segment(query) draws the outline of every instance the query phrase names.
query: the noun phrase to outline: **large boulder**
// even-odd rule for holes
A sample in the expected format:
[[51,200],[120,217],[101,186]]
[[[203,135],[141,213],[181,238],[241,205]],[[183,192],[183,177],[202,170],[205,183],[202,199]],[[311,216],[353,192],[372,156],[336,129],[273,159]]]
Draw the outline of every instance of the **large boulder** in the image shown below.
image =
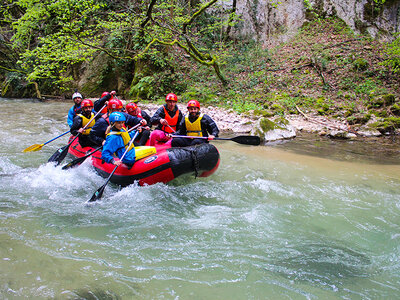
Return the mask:
[[294,127],[290,125],[286,119],[282,118],[278,118],[273,121],[267,118],[261,118],[255,123],[253,128],[251,132],[252,135],[256,135],[260,137],[263,142],[269,142],[286,139],[290,139],[296,137],[296,131]]

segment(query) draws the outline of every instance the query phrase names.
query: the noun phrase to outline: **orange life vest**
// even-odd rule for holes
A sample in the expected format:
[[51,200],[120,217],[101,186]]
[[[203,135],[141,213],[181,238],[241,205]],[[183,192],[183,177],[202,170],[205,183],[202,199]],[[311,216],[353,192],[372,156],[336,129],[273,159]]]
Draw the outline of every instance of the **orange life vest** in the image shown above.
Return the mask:
[[[175,115],[172,117],[169,115],[165,107],[166,106],[163,106],[165,114],[165,119],[168,123],[170,127],[162,125],[162,130],[167,133],[172,133],[175,131],[176,131],[179,115],[179,109],[177,109]],[[170,128],[171,126],[172,128],[172,129]]]

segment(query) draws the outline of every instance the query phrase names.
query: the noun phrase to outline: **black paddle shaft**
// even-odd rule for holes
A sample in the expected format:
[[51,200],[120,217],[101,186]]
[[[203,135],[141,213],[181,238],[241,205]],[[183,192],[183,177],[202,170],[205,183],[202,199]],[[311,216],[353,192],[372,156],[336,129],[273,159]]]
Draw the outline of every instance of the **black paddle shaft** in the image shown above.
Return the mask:
[[105,188],[108,183],[116,170],[118,168],[118,164],[113,170],[109,176],[108,177],[106,181],[92,196],[90,200],[87,201],[89,202],[93,202],[99,200],[102,196]]
[[255,145],[257,146],[261,144],[261,140],[260,137],[256,136],[252,136],[248,135],[250,136],[239,136],[231,138],[219,138],[217,137],[213,139],[218,140],[228,140],[236,142],[240,144],[251,145]]
[[[238,136],[231,138],[223,138],[215,137],[214,140],[225,140],[232,141],[236,142],[240,144],[251,145],[255,145],[257,146],[261,144],[261,140],[260,137],[256,136],[246,135],[248,136]],[[186,138],[195,139],[193,138],[200,139],[208,139],[208,137],[185,136],[181,135],[172,135],[173,139],[174,137],[179,138]]]
[[82,157],[76,159],[70,162],[62,167],[62,170],[66,170],[71,168],[79,164],[83,163],[86,159],[87,158],[98,151],[102,149],[103,146],[100,146],[93,151],[89,153]]
[[[117,164],[111,173],[108,177],[106,181],[92,196],[90,200],[87,201],[89,202],[93,202],[101,198],[103,194],[105,188],[108,183],[116,170],[119,166]],[[137,131],[133,137],[131,139],[127,147],[127,148],[121,157],[120,159],[121,163],[123,159],[127,153],[128,153],[129,149],[133,143],[139,132]]]

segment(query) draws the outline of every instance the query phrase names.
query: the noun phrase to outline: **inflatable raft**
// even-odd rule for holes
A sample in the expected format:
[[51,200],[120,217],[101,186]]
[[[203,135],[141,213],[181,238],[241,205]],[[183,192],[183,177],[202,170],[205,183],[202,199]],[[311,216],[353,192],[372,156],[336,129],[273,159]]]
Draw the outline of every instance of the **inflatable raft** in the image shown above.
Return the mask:
[[[124,164],[118,167],[110,180],[113,183],[123,186],[127,186],[136,182],[140,185],[151,185],[159,182],[166,183],[184,174],[193,174],[197,177],[206,177],[212,175],[217,169],[220,162],[220,156],[217,149],[214,145],[207,143],[188,147],[159,148],[149,147],[138,147],[137,154],[143,157],[137,160],[134,165],[130,168]],[[115,167],[115,165],[104,162],[101,158],[101,151],[98,151],[90,156],[93,165],[97,173],[106,178],[111,174]],[[81,157],[96,149],[89,147],[82,148],[76,139],[69,149],[69,154],[76,158]]]

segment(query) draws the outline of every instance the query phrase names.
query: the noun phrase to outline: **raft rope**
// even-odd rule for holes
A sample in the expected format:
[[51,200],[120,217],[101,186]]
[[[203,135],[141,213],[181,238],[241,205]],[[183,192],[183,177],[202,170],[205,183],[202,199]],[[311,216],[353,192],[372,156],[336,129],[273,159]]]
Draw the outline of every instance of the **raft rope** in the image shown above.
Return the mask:
[[181,148],[182,150],[189,151],[192,159],[192,166],[194,170],[195,174],[195,178],[199,177],[198,176],[198,172],[200,167],[199,162],[199,160],[197,156],[196,151],[189,149]]

